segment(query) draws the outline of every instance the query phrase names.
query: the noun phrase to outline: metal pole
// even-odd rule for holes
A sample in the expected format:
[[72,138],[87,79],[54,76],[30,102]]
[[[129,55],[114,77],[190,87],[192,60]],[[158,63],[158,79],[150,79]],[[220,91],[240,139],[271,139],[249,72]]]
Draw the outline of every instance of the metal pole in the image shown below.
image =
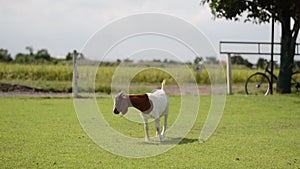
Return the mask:
[[274,49],[274,24],[275,20],[274,16],[274,12],[272,12],[272,17],[271,32],[271,66],[270,64],[271,70],[270,69],[271,73],[270,82],[271,80],[270,89],[270,93],[272,96],[273,92],[273,65],[274,61],[273,63]]
[[230,53],[228,53],[227,60],[227,90],[229,95],[233,94],[232,93],[232,84],[231,69],[231,57]]

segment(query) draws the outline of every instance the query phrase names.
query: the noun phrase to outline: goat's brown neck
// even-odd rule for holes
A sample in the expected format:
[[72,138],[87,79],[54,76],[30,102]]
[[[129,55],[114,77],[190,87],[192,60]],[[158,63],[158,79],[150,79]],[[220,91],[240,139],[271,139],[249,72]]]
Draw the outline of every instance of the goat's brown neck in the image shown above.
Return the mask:
[[130,106],[134,107],[144,113],[149,113],[151,111],[152,107],[151,101],[149,99],[147,94],[132,94],[130,95],[129,96],[130,101],[131,105]]

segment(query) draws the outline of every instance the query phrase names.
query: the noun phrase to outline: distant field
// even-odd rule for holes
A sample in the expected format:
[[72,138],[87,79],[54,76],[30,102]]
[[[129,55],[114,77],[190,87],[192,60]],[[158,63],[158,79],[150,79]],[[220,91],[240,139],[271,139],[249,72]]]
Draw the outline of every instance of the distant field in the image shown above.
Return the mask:
[[[9,83],[26,85],[28,86],[46,89],[52,89],[56,91],[64,92],[68,92],[72,91],[72,66],[68,65],[28,65],[6,64],[0,64],[0,82],[4,82]],[[157,69],[146,69],[149,67],[145,67],[146,70],[139,73],[132,79],[132,84],[156,84],[162,81],[162,79],[167,79],[169,85],[176,85],[174,78],[167,73]],[[95,85],[96,92],[109,93],[111,92],[110,89],[112,78],[117,67],[101,66],[98,70],[96,78],[96,87]],[[243,85],[248,77],[258,70],[254,70],[243,68],[236,68],[232,70],[233,83],[237,85]],[[198,84],[203,85],[210,85],[210,78],[207,73],[205,69],[198,73],[194,72],[193,74]],[[178,68],[172,67],[164,69],[171,71],[177,71],[179,80],[183,81],[189,78],[188,75],[183,74],[182,68]],[[191,71],[193,72],[193,68],[191,67]],[[89,76],[88,74],[83,76]]]
[[[300,122],[299,95],[282,95],[262,97],[235,95],[228,96],[224,114],[218,128],[211,138],[204,144],[198,144],[198,138],[210,105],[210,96],[201,96],[200,112],[193,128],[179,145],[167,152],[158,156],[142,159],[131,159],[114,155],[100,148],[94,144],[81,127],[74,111],[72,98],[40,98],[16,97],[0,98],[0,143],[0,168],[177,168],[239,168],[270,168],[295,169],[300,168]],[[126,120],[113,114],[111,97],[97,98],[98,103],[103,109],[103,114],[112,127],[126,135],[143,138],[144,136],[143,126]],[[170,124],[176,119],[176,111],[180,102],[180,97],[170,96]],[[154,134],[154,124],[150,123],[151,134]]]

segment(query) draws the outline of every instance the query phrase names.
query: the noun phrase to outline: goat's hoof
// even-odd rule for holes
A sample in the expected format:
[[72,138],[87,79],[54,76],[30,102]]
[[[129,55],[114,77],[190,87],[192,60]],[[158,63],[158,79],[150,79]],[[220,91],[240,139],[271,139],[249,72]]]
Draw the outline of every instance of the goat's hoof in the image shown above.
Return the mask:
[[151,140],[149,138],[145,138],[145,141],[148,142]]
[[160,141],[163,141],[164,138],[163,135],[158,135]]

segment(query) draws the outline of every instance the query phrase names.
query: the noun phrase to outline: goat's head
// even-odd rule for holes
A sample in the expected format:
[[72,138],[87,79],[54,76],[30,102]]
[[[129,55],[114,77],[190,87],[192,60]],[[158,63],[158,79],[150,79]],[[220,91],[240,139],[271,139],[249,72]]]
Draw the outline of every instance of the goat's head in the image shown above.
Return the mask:
[[113,107],[114,111],[113,109],[114,114],[117,114],[122,113],[120,114],[125,115],[127,113],[129,105],[129,97],[125,95],[122,92],[120,93],[115,97],[114,102],[114,109]]

